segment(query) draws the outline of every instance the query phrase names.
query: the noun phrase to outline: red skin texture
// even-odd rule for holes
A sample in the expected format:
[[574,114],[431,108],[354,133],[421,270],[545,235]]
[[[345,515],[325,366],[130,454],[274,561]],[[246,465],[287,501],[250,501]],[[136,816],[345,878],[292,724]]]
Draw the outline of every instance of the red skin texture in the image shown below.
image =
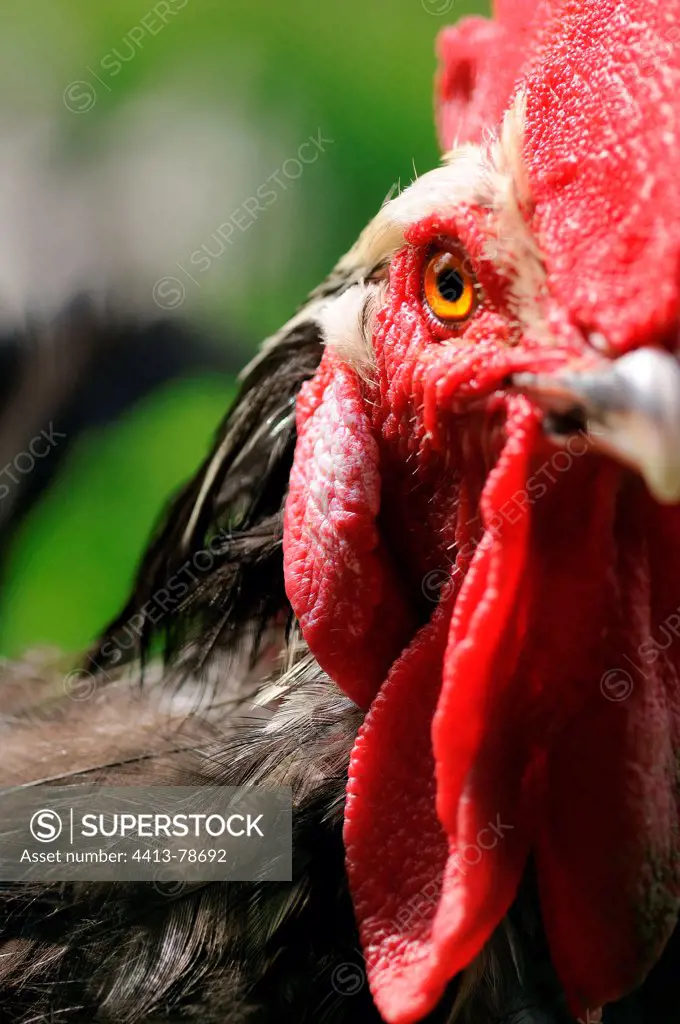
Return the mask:
[[[558,453],[542,436],[538,409],[502,388],[508,373],[522,369],[550,371],[594,356],[584,339],[586,329],[604,332],[614,354],[655,342],[676,348],[680,246],[680,47],[661,48],[668,25],[680,25],[680,2],[663,6],[598,0],[533,3],[505,0],[495,29],[468,22],[445,36],[440,84],[447,99],[438,119],[447,144],[456,124],[461,138],[477,138],[483,124],[496,125],[520,79],[527,93],[526,161],[535,202],[531,220],[548,272],[547,312],[555,332],[554,348],[512,333],[502,282],[482,257],[483,214],[467,209],[448,222],[433,216],[411,230],[391,266],[388,296],[375,328],[376,381],[366,384],[328,352],[297,404],[299,438],[286,513],[284,557],[288,594],[310,649],[334,680],[368,712],[351,759],[345,826],[347,866],[372,992],[383,1018],[395,1024],[417,1021],[435,1005],[448,981],[477,955],[514,898],[528,854],[533,855],[551,953],[575,1014],[614,1000],[637,986],[658,958],[677,921],[679,878],[680,644],[669,630],[680,632],[680,515],[677,508],[661,508],[632,473],[579,447]],[[421,299],[422,263],[429,244],[443,236],[458,239],[476,261],[487,300],[455,339],[429,318]],[[428,600],[431,575],[446,582],[437,605]],[[456,63],[476,61],[475,85]],[[499,49],[477,52],[487,32]]]
[[535,0],[496,0],[494,7],[496,16],[493,21],[479,17],[464,18],[455,26],[441,32],[437,45],[440,66],[436,82],[436,110],[438,131],[443,150],[448,150],[456,143],[479,142],[484,129],[499,123],[530,54],[537,45],[537,38],[545,29],[545,23],[552,4]]

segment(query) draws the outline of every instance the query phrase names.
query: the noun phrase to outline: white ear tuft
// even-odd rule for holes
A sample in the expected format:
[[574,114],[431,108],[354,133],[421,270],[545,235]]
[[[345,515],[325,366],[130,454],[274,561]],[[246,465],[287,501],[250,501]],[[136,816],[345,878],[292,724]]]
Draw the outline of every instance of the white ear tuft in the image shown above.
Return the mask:
[[354,369],[361,376],[370,375],[375,364],[375,356],[372,342],[372,338],[375,316],[384,298],[385,288],[384,283],[362,282],[351,287],[337,297],[328,300],[320,312],[318,318],[325,344],[341,359]]

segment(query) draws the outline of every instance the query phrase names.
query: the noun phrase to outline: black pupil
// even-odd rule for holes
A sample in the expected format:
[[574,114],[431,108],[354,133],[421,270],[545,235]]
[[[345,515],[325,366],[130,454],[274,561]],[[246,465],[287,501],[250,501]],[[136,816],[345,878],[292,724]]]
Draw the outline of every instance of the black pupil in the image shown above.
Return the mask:
[[448,268],[440,272],[437,278],[437,283],[438,289],[443,298],[448,302],[455,303],[461,299],[465,290],[465,283],[460,273],[456,269]]

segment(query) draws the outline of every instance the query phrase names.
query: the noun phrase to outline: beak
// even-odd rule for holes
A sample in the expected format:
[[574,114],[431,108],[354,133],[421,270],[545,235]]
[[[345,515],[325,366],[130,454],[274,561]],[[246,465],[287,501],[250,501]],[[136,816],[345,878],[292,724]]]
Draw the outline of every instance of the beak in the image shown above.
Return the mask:
[[680,364],[671,354],[658,349],[644,348],[633,351],[602,367],[579,372],[572,369],[550,374],[518,373],[513,378],[514,389],[526,395],[546,411],[546,432],[556,440],[580,430],[586,433],[591,447],[630,465],[641,474],[655,498],[666,505],[680,502]]

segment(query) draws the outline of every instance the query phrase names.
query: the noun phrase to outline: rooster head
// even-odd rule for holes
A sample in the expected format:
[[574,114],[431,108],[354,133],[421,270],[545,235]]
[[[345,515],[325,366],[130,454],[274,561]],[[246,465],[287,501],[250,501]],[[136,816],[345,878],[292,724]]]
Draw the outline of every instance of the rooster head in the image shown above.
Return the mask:
[[676,358],[680,305],[680,2],[655,5],[639,0],[498,0],[495,23],[472,18],[441,37],[437,120],[447,154],[442,165],[384,204],[313,304],[326,347],[317,372],[303,387],[297,403],[298,438],[285,513],[284,560],[287,593],[307,644],[328,675],[367,713],[351,758],[345,817],[348,874],[373,995],[384,1020],[397,1024],[419,1020],[436,1004],[448,982],[476,957],[513,902],[528,862],[533,863],[552,957],[574,1013],[603,1005],[637,986],[658,958],[676,923],[680,890],[680,581],[680,370]]

